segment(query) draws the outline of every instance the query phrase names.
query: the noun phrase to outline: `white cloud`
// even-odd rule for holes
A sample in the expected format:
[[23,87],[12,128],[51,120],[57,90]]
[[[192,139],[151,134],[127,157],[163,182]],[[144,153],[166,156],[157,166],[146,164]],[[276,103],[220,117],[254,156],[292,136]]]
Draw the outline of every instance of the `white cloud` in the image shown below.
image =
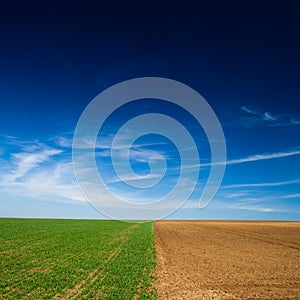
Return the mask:
[[[54,148],[36,141],[31,142],[21,141],[12,137],[6,137],[8,144],[13,145],[13,151],[9,160],[5,160],[0,171],[0,191],[10,195],[16,195],[22,197],[22,195],[29,195],[34,198],[39,199],[47,199],[53,201],[63,201],[67,200],[76,201],[86,201],[82,195],[77,185],[73,170],[70,153],[65,153],[62,149]],[[63,156],[59,154],[64,154]]]
[[257,111],[247,106],[242,106],[241,109],[243,111],[250,114],[255,115],[258,113]]
[[228,160],[224,162],[224,161],[212,163],[204,163],[195,165],[187,166],[183,166],[183,168],[192,168],[205,167],[209,167],[213,165],[231,165],[240,164],[259,161],[265,160],[276,159],[287,157],[300,155],[300,150],[286,150],[288,151],[269,153],[257,154],[241,158]]
[[86,201],[84,197],[81,193],[77,185],[73,170],[73,166],[71,162],[55,162],[54,165],[48,168],[45,168],[28,177],[23,183],[26,188],[32,191],[35,195],[39,196],[56,197],[68,199],[75,201],[85,202]]
[[241,121],[242,125],[251,127],[259,125],[264,125],[276,127],[285,126],[298,125],[300,124],[300,120],[297,119],[287,114],[276,114],[266,111],[268,112],[261,112],[252,108],[248,106],[243,106],[239,108],[248,115],[247,116],[242,117],[240,121]]
[[68,138],[63,136],[59,136],[55,138],[55,141],[58,146],[65,148],[71,148],[73,142],[71,138]]
[[270,114],[272,113],[269,112],[265,112],[262,116],[262,118],[266,121],[274,121],[278,120],[278,117],[276,117]]
[[261,212],[282,212],[282,210],[269,207],[262,206],[258,205],[239,205],[241,206],[231,207],[232,208],[244,210],[249,210]]
[[300,120],[292,117],[290,120],[291,123],[295,125],[299,125],[300,124]]
[[72,162],[52,161],[51,165],[36,168],[29,173],[24,174],[20,180],[0,181],[0,190],[8,194],[17,195],[21,196],[25,194],[37,199],[45,200],[45,199],[56,202],[57,201],[59,202],[67,200],[84,202],[86,201],[84,197],[81,193],[77,185],[73,170]]
[[[40,164],[44,162],[49,160],[51,156],[58,154],[62,152],[62,150],[50,148],[45,148],[47,149],[43,149],[36,152],[24,152],[16,153],[12,154],[12,161],[13,169],[10,173],[5,176],[4,180],[9,182],[21,178],[27,174],[30,171],[35,168]],[[31,150],[33,149],[32,147]]]
[[[10,159],[5,161],[5,168],[0,169],[0,191],[8,195],[21,196],[25,194],[35,199],[47,200],[57,202],[73,201],[78,202],[85,202],[87,201],[79,189],[74,173],[70,148],[71,144],[71,140],[63,137],[52,139],[58,147],[54,148],[36,141],[30,143],[18,140],[14,145]],[[149,162],[149,158],[158,153],[152,150],[147,149],[143,150],[142,147],[146,146],[151,144],[137,144],[131,152],[132,158],[138,162]],[[148,180],[160,177],[156,174],[149,174],[149,175],[132,178],[129,176],[125,177],[126,181],[141,179]],[[122,145],[116,150],[121,159],[124,155],[124,150],[128,145]],[[107,152],[109,147],[99,143],[97,147]],[[105,205],[109,206],[111,201],[102,197],[101,199]],[[89,139],[83,143],[84,147],[91,144]],[[108,178],[109,183],[119,182],[112,178]],[[70,149],[60,149],[60,147]]]
[[[248,193],[243,192],[239,192],[237,193],[226,193],[226,195],[224,195],[225,200],[226,199],[239,198],[243,197],[248,196]],[[225,187],[226,189],[226,186]]]
[[[21,148],[11,155],[11,160],[6,161],[5,169],[0,170],[0,190],[3,192],[21,196],[25,194],[37,199],[46,199],[52,201],[70,201],[79,203],[87,201],[79,190],[73,170],[71,158],[70,139],[58,139],[56,148],[37,142],[32,143],[19,141],[15,144]],[[287,151],[254,155],[232,160],[229,160],[228,164],[237,164],[255,161],[292,156],[300,154],[300,150]],[[229,198],[234,202],[244,198],[245,202],[239,204],[242,209],[249,209],[253,203],[247,196],[251,196],[251,194],[246,193],[242,190],[234,190],[231,194],[221,191],[224,201],[230,201]],[[149,157],[158,152],[148,149],[142,145],[136,145],[132,150],[133,158],[140,162],[149,161]],[[299,183],[300,180],[293,180],[293,181],[263,183],[238,184],[222,187],[225,189],[233,188],[254,187],[280,186],[290,184]],[[194,201],[188,201],[185,207],[192,208],[198,208],[198,202]],[[267,211],[271,209],[268,205],[264,206],[257,203],[256,210]],[[288,199],[297,198],[300,194],[292,194],[288,195],[283,195],[281,199]],[[124,150],[129,145],[124,145],[118,149],[120,157],[124,155]],[[140,176],[141,179],[158,178],[157,174],[152,174],[149,176]],[[110,199],[100,199],[102,204],[110,207]],[[182,186],[182,190],[190,188],[190,182],[186,181],[186,186]],[[124,178],[129,181],[137,179],[129,176]],[[102,143],[102,151],[108,151],[109,147],[105,148]],[[109,178],[111,183],[119,181],[113,178]],[[132,200],[134,195],[128,195],[128,199]],[[257,201],[262,200],[257,197]],[[145,196],[141,194],[141,198]],[[100,155],[103,152],[99,151]],[[208,166],[209,164],[203,164]]]
[[274,159],[292,156],[299,155],[300,155],[300,150],[294,150],[292,151],[277,152],[273,153],[259,154],[254,155],[238,159],[229,160],[225,163],[228,165],[244,163],[258,161],[265,160]]
[[107,183],[112,183],[132,181],[143,180],[143,181],[146,180],[158,178],[162,177],[159,175],[161,174],[147,174],[149,175],[135,176],[129,176],[120,178],[118,177],[112,178],[108,180],[107,179]]
[[[143,162],[148,163],[151,157],[151,160],[161,160],[163,156],[165,159],[170,158],[166,153],[152,150],[148,149],[138,149],[135,147],[129,150],[129,158],[134,162]],[[127,159],[128,152],[126,151],[120,151],[118,150],[113,153],[118,156],[113,158],[122,159]],[[109,156],[111,155],[109,152]]]
[[300,193],[298,193],[294,194],[284,195],[277,198],[283,199],[287,199],[300,198]]
[[268,187],[281,186],[293,184],[300,183],[300,179],[296,179],[298,180],[286,181],[277,182],[259,183],[252,183],[240,184],[226,185],[222,186],[222,189],[240,188],[258,187]]
[[130,158],[138,162],[149,162],[149,158],[157,154],[163,154],[161,153],[153,150],[145,149],[139,149],[139,147],[132,147],[131,149],[130,146],[123,147],[113,148],[106,149],[107,148],[102,148],[101,151],[97,151],[96,154],[99,157],[111,157],[112,153],[113,150],[115,155],[119,158],[126,158],[128,153],[127,150],[130,148],[129,152],[130,154]]

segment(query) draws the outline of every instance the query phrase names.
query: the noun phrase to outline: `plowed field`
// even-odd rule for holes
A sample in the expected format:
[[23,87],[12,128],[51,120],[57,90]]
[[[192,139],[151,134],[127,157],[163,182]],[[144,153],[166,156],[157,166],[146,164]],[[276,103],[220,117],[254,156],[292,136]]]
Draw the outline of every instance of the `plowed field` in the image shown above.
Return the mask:
[[253,222],[209,221],[161,221],[155,222],[156,244],[158,268],[156,272],[157,279],[156,283],[159,299],[300,299],[300,223],[292,222]]

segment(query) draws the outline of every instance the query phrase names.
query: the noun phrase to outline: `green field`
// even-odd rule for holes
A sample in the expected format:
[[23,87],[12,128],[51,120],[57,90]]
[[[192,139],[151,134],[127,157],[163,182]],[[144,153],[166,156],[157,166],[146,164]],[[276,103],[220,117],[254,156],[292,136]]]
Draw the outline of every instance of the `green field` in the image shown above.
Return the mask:
[[153,223],[130,223],[115,221],[81,220],[20,219],[0,219],[0,299],[123,299],[155,299],[156,293],[152,286],[153,278],[151,274],[155,266],[155,255]]

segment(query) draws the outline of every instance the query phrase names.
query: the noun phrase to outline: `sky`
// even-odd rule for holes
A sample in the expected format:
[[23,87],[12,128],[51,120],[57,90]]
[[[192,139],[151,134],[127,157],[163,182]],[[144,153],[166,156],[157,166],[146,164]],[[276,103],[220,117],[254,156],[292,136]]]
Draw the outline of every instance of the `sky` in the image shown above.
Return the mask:
[[[138,203],[152,201],[172,191],[182,166],[187,169],[180,159],[183,149],[177,149],[173,140],[158,134],[149,134],[139,138],[131,145],[132,131],[122,130],[118,146],[112,147],[113,138],[127,121],[142,114],[163,114],[174,118],[184,126],[194,139],[200,162],[190,160],[190,170],[199,166],[200,172],[195,185],[188,176],[179,191],[191,194],[182,207],[165,217],[172,219],[231,219],[300,220],[300,56],[300,12],[295,1],[253,1],[249,3],[217,1],[213,3],[192,2],[184,4],[172,2],[152,2],[110,5],[99,2],[34,2],[2,4],[0,15],[0,104],[0,217],[109,218],[101,212],[101,206],[124,211],[125,207],[111,208],[109,199],[98,193],[100,203],[96,209],[86,198],[80,189],[75,176],[72,155],[73,138],[78,120],[85,109],[98,94],[122,81],[143,77],[158,77],[171,79],[183,83],[202,95],[214,111],[223,129],[227,151],[226,168],[222,183],[215,197],[205,208],[199,209],[199,201],[213,165],[208,137],[193,117],[181,108],[159,99],[138,99],[119,108],[105,121],[96,141],[96,165],[108,189],[126,201]],[[121,180],[112,165],[111,149],[115,150],[115,158],[118,163],[126,156],[125,148],[130,146],[129,160],[133,173],[123,173]],[[137,184],[158,182],[152,189],[133,187],[123,182],[123,178]],[[103,110],[111,105],[103,101]],[[173,198],[174,204],[183,200]],[[151,166],[159,173],[151,172]]]

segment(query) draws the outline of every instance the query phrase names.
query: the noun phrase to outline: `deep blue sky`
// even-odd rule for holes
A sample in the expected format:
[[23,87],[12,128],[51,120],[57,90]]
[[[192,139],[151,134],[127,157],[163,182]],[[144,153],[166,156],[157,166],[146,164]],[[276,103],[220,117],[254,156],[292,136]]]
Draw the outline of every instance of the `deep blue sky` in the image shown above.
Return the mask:
[[103,90],[119,82],[137,77],[154,76],[170,78],[184,83],[196,90],[207,100],[219,118],[226,138],[229,162],[221,189],[213,202],[203,210],[195,209],[193,201],[170,217],[174,218],[247,219],[300,219],[300,94],[299,90],[300,74],[300,12],[295,1],[253,1],[247,5],[242,2],[182,3],[171,2],[124,3],[111,5],[98,2],[30,2],[2,4],[0,15],[0,97],[1,101],[0,134],[0,216],[98,218],[102,216],[85,202],[77,188],[72,169],[71,151],[72,135],[81,113],[89,102]]

